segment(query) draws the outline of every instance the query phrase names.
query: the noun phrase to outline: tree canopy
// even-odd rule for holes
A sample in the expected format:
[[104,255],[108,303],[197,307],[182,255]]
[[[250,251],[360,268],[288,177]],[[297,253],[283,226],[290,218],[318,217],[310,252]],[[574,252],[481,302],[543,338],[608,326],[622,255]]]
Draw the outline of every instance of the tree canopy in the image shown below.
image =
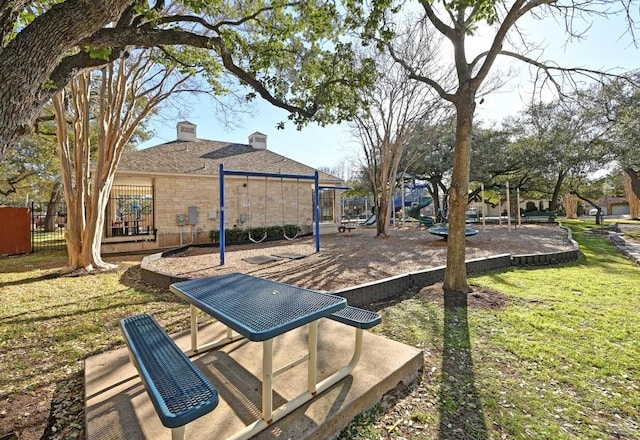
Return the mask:
[[168,61],[185,70],[200,69],[216,93],[225,93],[222,75],[231,75],[242,85],[248,87],[245,99],[252,100],[258,96],[290,112],[290,119],[300,127],[311,119],[321,124],[342,121],[354,113],[354,91],[370,80],[371,69],[365,59],[363,64],[356,63],[351,43],[343,37],[362,22],[357,17],[365,11],[355,5],[340,10],[333,1],[183,0],[174,2],[119,0],[75,0],[30,2],[19,0],[0,4],[0,149],[0,161],[32,128],[42,107],[78,73],[99,67],[124,55],[132,48],[161,47]]
[[[489,89],[497,86],[501,81],[494,82],[495,62],[501,56],[527,63],[532,68],[534,79],[538,84],[549,86],[558,95],[566,94],[566,86],[574,86],[578,83],[577,76],[593,81],[604,82],[609,73],[585,67],[563,66],[559,60],[545,62],[531,56],[532,48],[539,47],[539,42],[534,41],[521,27],[524,17],[538,21],[551,18],[565,23],[568,38],[579,35],[581,31],[575,27],[596,17],[609,17],[615,14],[622,14],[627,18],[631,34],[633,30],[632,0],[615,2],[587,1],[582,2],[549,0],[515,0],[443,1],[419,0],[422,15],[416,15],[415,26],[431,34],[440,34],[449,47],[449,53],[441,59],[419,59],[417,63],[404,57],[393,41],[388,44],[381,43],[414,80],[428,85],[445,100],[452,104],[456,111],[456,134],[451,183],[449,190],[449,225],[447,265],[443,287],[446,292],[469,292],[465,260],[465,226],[469,184],[472,135],[476,102]],[[481,27],[486,28],[489,39],[481,50],[472,50],[468,42],[470,36],[476,35]],[[390,23],[379,32],[382,40],[394,27]],[[437,62],[441,67],[435,76],[430,66]]]

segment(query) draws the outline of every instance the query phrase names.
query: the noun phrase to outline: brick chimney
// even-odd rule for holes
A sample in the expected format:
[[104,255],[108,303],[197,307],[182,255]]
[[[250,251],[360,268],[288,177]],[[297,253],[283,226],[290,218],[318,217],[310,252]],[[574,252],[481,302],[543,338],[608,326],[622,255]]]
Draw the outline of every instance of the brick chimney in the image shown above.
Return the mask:
[[197,125],[193,124],[188,121],[182,121],[177,123],[177,141],[194,141],[197,139],[196,135],[196,131]]
[[266,150],[267,148],[267,136],[264,134],[259,132],[255,132],[249,136],[249,145],[253,147],[254,149],[259,150]]

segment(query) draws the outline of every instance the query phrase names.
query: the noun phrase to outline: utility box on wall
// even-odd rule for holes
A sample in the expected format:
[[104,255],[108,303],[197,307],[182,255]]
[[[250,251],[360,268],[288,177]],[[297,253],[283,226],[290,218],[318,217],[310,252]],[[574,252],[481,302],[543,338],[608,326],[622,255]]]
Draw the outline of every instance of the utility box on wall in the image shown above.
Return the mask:
[[190,206],[189,208],[188,206],[189,216],[189,225],[197,225],[198,221],[198,214],[197,207],[195,206]]
[[177,214],[176,217],[176,222],[178,226],[185,226],[187,223],[187,218],[185,214]]

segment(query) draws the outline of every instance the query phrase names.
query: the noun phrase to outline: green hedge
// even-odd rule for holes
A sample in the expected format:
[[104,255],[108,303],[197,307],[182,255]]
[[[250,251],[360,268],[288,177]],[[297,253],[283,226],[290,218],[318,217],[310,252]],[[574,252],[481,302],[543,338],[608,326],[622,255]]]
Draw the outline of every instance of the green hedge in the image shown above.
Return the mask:
[[[245,229],[233,228],[225,230],[225,240],[227,244],[250,243],[249,232],[253,240],[260,241],[266,232],[266,237],[264,241],[276,241],[285,239],[285,231],[287,237],[292,238],[298,234],[302,234],[302,229],[299,225],[287,224],[283,226],[277,226],[255,227]],[[209,238],[212,243],[219,243],[220,239],[220,234],[219,230],[211,230],[209,233]]]

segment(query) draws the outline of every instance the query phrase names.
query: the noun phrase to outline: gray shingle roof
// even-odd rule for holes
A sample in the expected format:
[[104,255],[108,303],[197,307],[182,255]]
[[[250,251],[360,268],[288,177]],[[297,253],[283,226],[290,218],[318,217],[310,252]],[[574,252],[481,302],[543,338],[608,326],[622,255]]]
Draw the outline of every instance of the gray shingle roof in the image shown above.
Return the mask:
[[[223,162],[225,170],[311,175],[315,172],[313,168],[268,150],[255,149],[250,145],[216,141],[198,139],[194,141],[174,141],[141,150],[131,151],[123,153],[117,172],[137,173],[200,175],[219,175],[219,164]],[[325,173],[320,172],[320,179],[325,182],[329,181],[341,184],[340,179]]]

